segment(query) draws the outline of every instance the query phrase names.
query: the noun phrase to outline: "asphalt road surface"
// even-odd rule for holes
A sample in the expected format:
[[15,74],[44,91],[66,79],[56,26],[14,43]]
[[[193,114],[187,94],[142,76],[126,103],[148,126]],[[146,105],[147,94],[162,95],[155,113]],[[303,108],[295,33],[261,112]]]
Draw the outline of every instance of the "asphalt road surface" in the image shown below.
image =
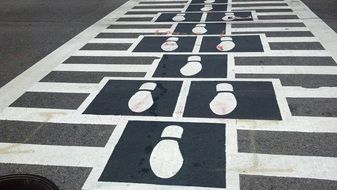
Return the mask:
[[331,190],[337,189],[337,28],[336,2],[326,0],[318,2],[305,0],[169,0],[93,1],[81,0],[69,1],[30,1],[0,1],[0,8],[0,175],[23,173],[41,175],[51,180],[62,190],[122,189],[135,190],[222,190],[268,190],[272,189]]

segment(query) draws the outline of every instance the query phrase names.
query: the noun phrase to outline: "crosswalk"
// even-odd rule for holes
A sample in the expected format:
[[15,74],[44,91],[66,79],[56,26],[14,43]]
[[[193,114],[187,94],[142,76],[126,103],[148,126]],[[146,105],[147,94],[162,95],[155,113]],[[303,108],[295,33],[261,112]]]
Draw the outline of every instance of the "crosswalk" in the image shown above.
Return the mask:
[[[136,189],[166,189],[231,189],[337,189],[337,127],[337,60],[336,35],[299,0],[131,0],[84,31],[9,83],[0,90],[0,172],[30,172],[46,176],[54,180],[63,189]],[[67,178],[62,180],[56,171],[62,171]],[[22,130],[22,134],[13,133]]]

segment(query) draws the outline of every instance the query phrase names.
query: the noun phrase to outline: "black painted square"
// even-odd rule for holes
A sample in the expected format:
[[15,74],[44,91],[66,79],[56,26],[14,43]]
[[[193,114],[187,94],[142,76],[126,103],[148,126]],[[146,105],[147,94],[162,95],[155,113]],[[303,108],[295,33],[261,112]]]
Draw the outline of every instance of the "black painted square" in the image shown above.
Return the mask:
[[[202,43],[200,48],[200,52],[263,52],[264,50],[261,40],[261,39],[259,35],[250,35],[246,36],[203,36]],[[222,51],[218,48],[224,37],[226,38],[227,37],[232,38],[232,41],[235,45],[232,49],[228,50]]]
[[[135,48],[132,52],[192,52],[196,39],[196,37],[190,36],[186,37],[182,36],[144,36],[144,37]],[[166,41],[173,37],[174,38],[179,38],[176,42],[177,46],[178,45],[177,49],[170,51],[166,51],[162,49],[162,45],[165,43],[169,43]]]
[[[226,163],[225,158],[225,124],[188,123],[157,122],[141,121],[130,121],[127,125],[122,135],[100,177],[98,181],[111,182],[142,183],[150,184],[173,185],[192,186],[225,188],[226,175],[225,174]],[[162,140],[161,136],[163,129],[171,125],[176,125],[182,127],[183,131],[181,138],[176,140],[178,142],[180,151],[183,158],[183,164],[179,171],[172,177],[167,179],[158,177],[153,170],[149,161],[152,153],[158,143]]]
[[[184,117],[218,118],[248,119],[280,120],[282,119],[281,116],[273,86],[271,82],[264,82],[256,81],[252,82],[248,81],[196,81],[191,83],[190,91],[188,95],[184,113]],[[228,114],[224,115],[215,114],[210,108],[210,104],[218,94],[216,86],[221,83],[227,83],[233,86],[233,92],[226,92],[234,95],[237,102],[237,105],[233,111]]]
[[[181,14],[180,12],[175,12],[177,13],[161,13],[159,17],[157,18],[155,22],[179,22],[173,19],[177,14]],[[181,22],[199,22],[201,19],[202,15],[201,11],[200,13],[182,13],[183,14],[185,14],[184,17],[185,19],[182,21],[178,21]]]
[[[225,21],[227,20],[223,20],[223,16],[224,17],[229,13],[223,12],[208,12],[207,14],[206,21]],[[251,12],[232,12],[230,13],[234,13],[234,16],[237,17],[233,20],[231,21],[252,21],[253,19]],[[226,21],[230,21],[232,20],[228,20]]]
[[[172,116],[174,111],[179,93],[181,88],[182,82],[176,81],[157,81],[135,80],[110,80],[104,87],[87,108],[84,112],[84,114],[107,115],[128,115],[151,116]],[[154,90],[150,91],[153,99],[153,103],[151,107],[144,111],[140,112],[135,112],[130,109],[129,104],[130,99],[138,92],[140,87],[145,83],[150,83],[148,82],[157,84]],[[142,101],[141,103],[136,102],[141,106]]]
[[227,4],[190,4],[187,9],[186,11],[226,11],[227,9]]
[[226,28],[226,24],[224,23],[179,23],[175,29],[173,34],[177,34],[181,35],[183,34],[187,35],[206,34],[225,34]]
[[[176,77],[186,78],[184,77],[191,78],[189,77],[196,78],[227,78],[227,55],[207,55],[201,54],[181,55],[177,55],[171,54],[169,55],[164,55],[160,61],[158,66],[153,76],[154,77],[171,77],[178,78]],[[202,67],[200,71],[192,76],[184,74],[184,70],[180,71],[183,67],[187,67],[189,57],[198,55],[201,59],[200,63]],[[190,68],[185,68],[190,70]]]

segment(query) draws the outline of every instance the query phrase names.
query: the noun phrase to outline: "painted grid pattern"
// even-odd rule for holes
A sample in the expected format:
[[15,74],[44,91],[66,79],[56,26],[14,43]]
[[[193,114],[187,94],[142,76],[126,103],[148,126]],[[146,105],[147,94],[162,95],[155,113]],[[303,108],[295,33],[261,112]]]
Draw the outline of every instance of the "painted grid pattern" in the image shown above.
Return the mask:
[[[67,43],[71,51],[61,48],[45,58],[48,63],[47,69],[35,66],[3,88],[0,94],[2,100],[0,117],[3,123],[8,121],[36,123],[37,127],[31,129],[31,134],[21,140],[0,141],[1,153],[0,163],[87,168],[92,169],[81,189],[214,189],[203,187],[143,184],[137,183],[97,182],[112,152],[129,120],[215,123],[226,124],[226,169],[226,189],[245,189],[245,184],[249,184],[249,180],[266,179],[268,175],[277,181],[283,179],[289,180],[314,179],[319,183],[337,185],[337,156],[331,144],[336,143],[337,135],[336,103],[337,93],[337,50],[327,39],[321,36],[318,28],[323,22],[314,23],[309,20],[313,15],[300,1],[277,0],[267,1],[228,1],[226,11],[252,11],[254,21],[226,22],[226,30],[221,35],[236,35],[240,36],[256,34],[260,36],[264,52],[227,52],[228,75],[226,79],[212,78],[155,78],[153,75],[163,54],[159,52],[132,52],[144,35],[167,36],[173,35],[177,22],[155,22],[159,15],[166,12],[183,12],[191,5],[190,1],[173,0],[175,1],[159,0],[153,1],[141,0],[130,1]],[[193,81],[271,81],[275,90],[278,105],[283,120],[247,120],[243,119],[187,118],[183,116],[187,93]],[[168,80],[182,81],[183,86],[174,112],[173,117],[88,115],[82,114],[109,79],[138,80]],[[92,133],[103,128],[106,133],[102,142],[92,144],[83,142],[65,144],[31,140],[40,131],[42,125],[56,124],[78,125],[86,129],[94,125],[95,129],[88,129],[90,138],[102,138]],[[268,139],[271,144],[287,144],[284,138],[293,135],[299,142],[294,141],[293,147],[277,152],[273,146],[263,145],[265,132],[276,138]],[[23,87],[18,91],[9,91],[13,99],[5,99],[3,91],[18,84]],[[40,72],[26,82],[22,82],[23,78],[34,72]],[[194,45],[193,52],[180,54],[198,53],[198,45]],[[312,149],[303,149],[313,139]],[[198,35],[196,44],[200,41],[203,35]],[[325,141],[318,145],[313,142]],[[324,24],[322,30],[328,30]],[[335,37],[330,40],[337,42]],[[43,101],[49,99],[56,101]]]

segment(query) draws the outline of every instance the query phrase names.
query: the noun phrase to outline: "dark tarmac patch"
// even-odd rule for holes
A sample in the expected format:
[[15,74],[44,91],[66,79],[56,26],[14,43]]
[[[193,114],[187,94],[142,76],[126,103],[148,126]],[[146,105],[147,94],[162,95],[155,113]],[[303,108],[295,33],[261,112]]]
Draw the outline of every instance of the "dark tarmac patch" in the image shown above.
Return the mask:
[[[187,77],[198,78],[227,78],[227,55],[207,55],[201,54],[179,55],[175,55],[171,54],[169,55],[164,55],[160,61],[158,66],[153,76],[154,77],[164,77],[183,78]],[[190,76],[183,75],[181,71],[182,68],[187,66],[189,57],[193,57],[195,56],[199,56],[201,60],[200,63],[202,68],[199,72],[194,75]],[[187,69],[191,70],[190,68]]]
[[[86,109],[83,114],[108,115],[128,115],[151,116],[172,116],[174,111],[182,83],[181,81],[157,81],[135,80],[110,80]],[[142,112],[135,112],[130,109],[129,104],[129,100],[139,91],[150,93],[153,99],[153,104],[147,109]],[[155,90],[138,90],[144,83],[155,83],[156,85]],[[145,100],[141,98],[140,102],[135,102],[140,108],[145,101]]]
[[[226,165],[225,154],[225,124],[188,123],[140,121],[130,121],[127,125],[122,135],[100,177],[98,181],[111,182],[142,183],[151,184],[192,186],[225,188],[226,175],[225,172]],[[175,125],[179,126],[184,130],[180,139],[168,138],[174,140],[178,143],[181,154],[183,158],[183,164],[178,172],[172,177],[167,179],[158,177],[154,172],[151,166],[150,157],[157,144],[166,138],[161,138],[162,131],[169,125]]]

